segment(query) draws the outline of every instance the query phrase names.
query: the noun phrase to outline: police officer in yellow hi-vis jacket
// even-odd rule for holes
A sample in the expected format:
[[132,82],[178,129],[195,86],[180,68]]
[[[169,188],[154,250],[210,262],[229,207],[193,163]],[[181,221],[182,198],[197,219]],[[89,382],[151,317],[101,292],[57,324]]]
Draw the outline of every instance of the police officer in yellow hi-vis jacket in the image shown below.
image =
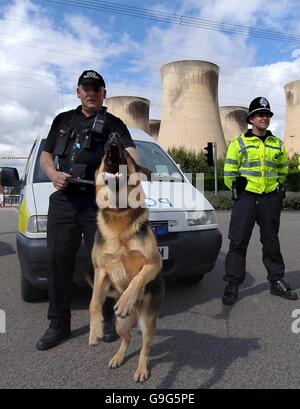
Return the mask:
[[234,203],[231,218],[229,230],[230,247],[225,262],[225,273],[224,280],[228,282],[222,300],[225,305],[232,305],[238,300],[239,285],[245,280],[246,256],[247,249],[255,222],[260,226],[260,239],[262,244],[263,262],[266,268],[271,287],[271,294],[287,299],[296,300],[298,296],[283,279],[285,267],[280,248],[278,235],[284,190],[283,185],[288,173],[288,158],[282,141],[268,130],[270,119],[273,115],[268,100],[263,97],[257,97],[250,104],[246,123],[253,125],[251,129],[235,138],[229,145],[226,157],[224,171],[224,180],[227,187],[232,190]]

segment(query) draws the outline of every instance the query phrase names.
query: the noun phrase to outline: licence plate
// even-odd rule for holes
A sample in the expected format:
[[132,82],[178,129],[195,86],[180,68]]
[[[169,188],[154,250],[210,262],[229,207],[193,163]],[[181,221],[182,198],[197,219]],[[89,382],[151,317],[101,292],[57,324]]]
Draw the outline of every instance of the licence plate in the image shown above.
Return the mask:
[[168,224],[161,224],[155,225],[157,224],[151,224],[151,226],[155,234],[159,237],[159,236],[163,236],[167,234],[168,234]]
[[169,247],[167,246],[159,246],[158,248],[160,252],[162,259],[163,260],[168,260],[169,256]]

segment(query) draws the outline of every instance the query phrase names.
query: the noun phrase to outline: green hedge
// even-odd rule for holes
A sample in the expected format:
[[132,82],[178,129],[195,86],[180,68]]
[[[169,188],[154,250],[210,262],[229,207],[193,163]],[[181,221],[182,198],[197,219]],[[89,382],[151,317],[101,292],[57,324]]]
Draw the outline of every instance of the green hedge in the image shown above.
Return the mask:
[[297,173],[289,173],[286,182],[287,186],[287,190],[291,192],[299,192],[300,190],[300,174],[299,172]]
[[[287,189],[287,191],[292,192],[300,192],[300,173],[297,173],[293,174],[289,174],[286,181]],[[211,175],[205,175],[204,180],[204,190],[207,191],[214,191],[215,189],[214,177]],[[221,191],[227,190],[227,188],[224,183],[224,178],[222,177],[218,177],[218,190]],[[193,183],[195,186],[194,182],[195,178],[193,178]]]
[[211,194],[205,194],[206,197],[212,205],[216,210],[230,210],[232,207],[231,192],[222,192],[215,196]]
[[[223,192],[219,192],[216,197],[212,192],[206,192],[205,195],[212,205],[216,210],[229,210],[232,208],[231,191],[225,191]],[[292,192],[287,192],[287,196],[283,202],[283,206],[284,210],[289,210],[293,211],[296,210],[300,210],[300,194]]]
[[[209,176],[205,176],[204,181],[204,190],[207,191],[214,191],[215,189],[215,182],[214,177]],[[222,191],[227,190],[227,188],[224,183],[224,179],[223,177],[219,177],[218,180],[218,191]]]
[[292,193],[288,192],[287,196],[284,200],[283,202],[283,206],[285,210],[300,210],[300,196]]
[[[199,173],[203,173],[206,175],[214,175],[214,168],[207,165],[206,161],[206,157],[203,151],[197,152],[194,150],[189,150],[183,146],[179,147],[173,147],[168,149],[169,154],[177,164],[180,164],[181,170],[186,173],[190,173],[194,174]],[[217,162],[218,173],[220,176],[223,175],[224,159],[219,159]]]

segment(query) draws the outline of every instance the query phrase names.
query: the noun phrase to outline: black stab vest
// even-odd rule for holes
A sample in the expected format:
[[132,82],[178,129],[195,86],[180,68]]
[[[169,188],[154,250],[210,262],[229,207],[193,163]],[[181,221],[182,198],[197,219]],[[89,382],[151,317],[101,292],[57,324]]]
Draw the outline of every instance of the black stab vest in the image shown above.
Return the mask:
[[95,116],[92,117],[90,121],[81,121],[76,110],[67,112],[63,118],[58,131],[57,139],[54,151],[55,160],[60,171],[70,173],[72,177],[94,181],[95,171],[99,166],[104,155],[104,146],[108,138],[103,131],[106,119],[106,108],[102,107],[101,111],[97,115],[97,132],[93,132],[93,127]]

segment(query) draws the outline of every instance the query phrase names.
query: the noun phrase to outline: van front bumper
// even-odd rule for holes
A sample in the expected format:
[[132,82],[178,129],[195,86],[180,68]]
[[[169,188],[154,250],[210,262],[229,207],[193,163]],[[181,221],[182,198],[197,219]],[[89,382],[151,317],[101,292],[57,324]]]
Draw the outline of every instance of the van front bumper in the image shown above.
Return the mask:
[[218,229],[213,229],[209,230],[186,232],[172,233],[158,239],[158,246],[169,246],[169,255],[168,260],[164,260],[163,267],[163,273],[165,277],[175,278],[196,276],[203,275],[213,269],[221,247],[222,241],[222,235]]
[[[47,268],[48,262],[47,243],[47,239],[36,239],[28,238],[19,233],[17,235],[17,250],[22,273],[31,285],[43,289],[47,289]],[[92,266],[90,261],[83,241],[82,240],[81,246],[76,259],[76,265],[74,275],[74,282],[80,284],[86,284],[85,275],[92,271]]]
[[[180,278],[203,275],[213,269],[221,247],[222,241],[222,235],[218,229],[172,233],[166,235],[158,238],[158,246],[167,246],[169,249],[168,259],[164,260],[162,273],[167,278]],[[17,248],[22,272],[27,280],[34,286],[41,288],[47,288],[47,246],[46,239],[30,239],[19,233],[17,235]],[[74,277],[74,282],[81,285],[85,282],[84,276],[92,270],[92,266],[83,242],[77,256]]]

